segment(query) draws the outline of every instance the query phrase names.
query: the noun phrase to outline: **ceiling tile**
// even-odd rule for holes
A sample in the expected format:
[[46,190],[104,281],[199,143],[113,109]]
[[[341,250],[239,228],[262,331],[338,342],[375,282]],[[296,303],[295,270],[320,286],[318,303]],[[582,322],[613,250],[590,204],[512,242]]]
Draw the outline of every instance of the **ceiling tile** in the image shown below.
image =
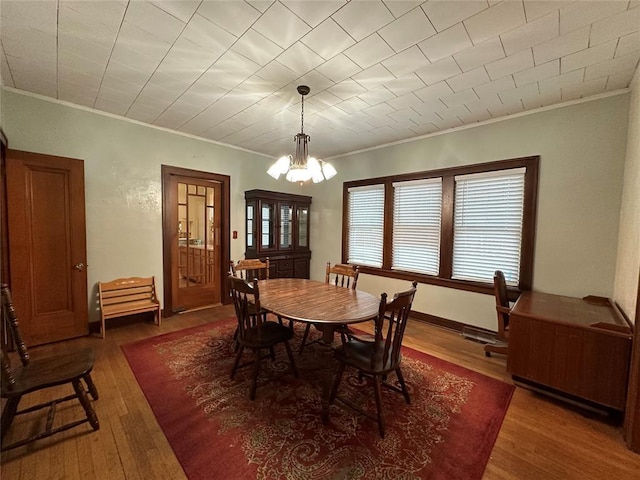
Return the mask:
[[563,35],[583,26],[589,25],[594,22],[614,15],[627,9],[627,2],[617,1],[584,1],[582,2],[576,2],[560,9],[560,34]]
[[546,42],[533,47],[534,60],[536,65],[547,62],[554,59],[559,58],[584,49],[588,47],[589,39],[589,27],[583,27],[567,34]]
[[196,14],[182,32],[181,38],[185,39],[208,50],[217,55],[222,55],[238,38],[221,27],[213,23],[202,15]]
[[430,85],[452,77],[458,74],[462,73],[459,66],[452,57],[449,57],[429,65],[420,69],[415,72],[427,85]]
[[576,84],[562,88],[562,100],[571,100],[586,97],[584,96],[596,95],[604,92],[607,79],[606,77],[603,77],[587,81],[581,84]]
[[290,10],[312,27],[315,27],[325,20],[329,16],[346,4],[346,0],[335,1],[331,0],[316,1],[284,0],[281,2]]
[[424,87],[425,84],[416,74],[412,73],[391,81],[385,84],[386,88],[392,92],[396,95],[402,95]]
[[432,63],[446,57],[450,56],[472,46],[471,41],[463,24],[459,23],[429,38],[418,44],[419,47]]
[[633,73],[629,75],[627,72],[622,72],[609,75],[605,89],[609,91],[628,88],[630,84],[633,77]]
[[617,43],[617,40],[613,40],[606,43],[600,44],[595,46],[566,56],[561,58],[561,73],[566,73],[573,70],[602,62],[613,58]]
[[158,68],[168,73],[171,72],[175,74],[195,74],[198,76],[212,65],[218,59],[220,55],[197,45],[183,38],[179,38],[173,45],[162,61]]
[[522,87],[518,87],[511,89],[502,90],[502,91],[498,93],[499,97],[502,99],[503,103],[507,104],[530,96],[539,94],[538,85],[539,84],[533,83],[526,85]]
[[419,48],[415,45],[381,62],[387,69],[397,77],[400,77],[406,75],[424,67],[430,63]]
[[483,0],[457,1],[453,2],[445,0],[432,0],[420,6],[425,12],[436,30],[440,32],[488,8],[488,3]]
[[582,82],[584,78],[584,68],[579,70],[575,70],[571,72],[542,80],[538,82],[540,93],[543,94],[573,84]]
[[339,108],[350,114],[356,113],[370,106],[370,105],[365,102],[357,97],[353,97],[336,105]]
[[370,105],[374,105],[378,104],[395,97],[393,93],[384,87],[377,87],[379,88],[372,89],[365,93],[358,96],[361,99]]
[[524,5],[527,21],[527,22],[531,22],[538,18],[539,18],[553,12],[557,12],[561,8],[574,2],[576,0],[547,0],[543,1],[537,0],[524,0]]
[[329,88],[327,91],[343,100],[345,100],[354,97],[366,91],[366,89],[354,80],[349,79],[341,82]]
[[448,79],[446,82],[454,92],[458,92],[489,82],[490,79],[484,67],[479,67]]
[[425,102],[448,95],[454,93],[446,82],[443,81],[423,88],[414,92],[421,100]]
[[270,62],[276,57],[282,53],[283,49],[253,29],[249,29],[230,49],[248,58],[258,64],[263,66]]
[[152,4],[185,23],[189,21],[194,14],[201,2],[200,0],[149,0]]
[[198,8],[197,13],[231,33],[237,37],[241,36],[260,16],[260,11],[243,1],[203,1]]
[[522,3],[518,1],[504,1],[478,13],[471,17],[464,20],[464,24],[473,43],[476,44],[512,29],[516,27],[525,21],[524,9]]
[[288,48],[311,30],[309,26],[293,13],[281,4],[276,2],[257,20],[253,26],[254,29],[277,44],[284,49]]
[[631,34],[620,37],[616,48],[615,56],[620,56],[635,52],[640,50],[640,32],[636,32]]
[[316,68],[316,70],[328,78],[335,82],[339,82],[363,70],[353,61],[343,54],[339,54]]
[[374,34],[351,47],[344,52],[347,56],[362,68],[366,68],[391,56],[395,53],[378,34]]
[[404,50],[413,45],[435,34],[435,30],[425,15],[423,9],[416,8],[387,25],[378,31],[379,35],[397,52]]
[[394,20],[394,18],[384,4],[378,0],[373,1],[352,1],[343,6],[340,10],[333,14],[332,18],[350,35],[357,41],[362,40],[377,30]]
[[478,100],[478,95],[471,89],[469,89],[464,91],[454,94],[446,96],[441,98],[441,100],[447,107],[451,108],[474,102]]
[[592,25],[591,34],[591,46],[621,36],[626,35],[638,30],[638,25],[640,25],[640,8],[637,7],[618,14],[607,19],[596,22]]
[[154,5],[145,1],[129,2],[126,12],[125,21],[135,26],[168,43],[173,43],[178,36],[185,27],[185,23]]
[[529,83],[536,82],[559,75],[560,66],[560,62],[559,58],[543,64],[515,73],[513,76],[516,86],[520,87]]
[[468,71],[504,57],[505,55],[499,38],[494,38],[458,53],[453,56],[460,67],[464,71]]
[[301,42],[296,42],[279,56],[278,56],[277,61],[290,69],[299,75],[302,75],[308,72],[324,62],[323,58],[315,53],[308,47]]
[[351,77],[368,90],[374,89],[396,78],[381,64],[377,64],[357,74]]
[[19,26],[26,26],[47,34],[55,35],[57,32],[57,24],[58,6],[56,2],[50,2],[6,1],[2,3],[1,12],[3,27],[12,24]]
[[298,85],[306,85],[311,87],[312,91],[312,96],[314,92],[320,92],[326,89],[335,84],[336,83],[327,78],[316,70],[313,70],[294,81],[291,85],[291,91],[295,91]]
[[275,60],[256,72],[257,75],[264,79],[269,81],[277,88],[284,86],[296,79],[298,75],[290,69]]
[[323,58],[328,60],[339,54],[345,49],[353,45],[355,42],[337,23],[330,18],[328,18],[302,38],[302,42]]
[[420,99],[412,92],[408,92],[410,93],[403,94],[397,97],[387,100],[386,103],[396,110],[401,110],[412,107],[418,103],[422,103]]
[[497,80],[477,86],[473,88],[474,90],[481,99],[485,97],[490,97],[501,91],[506,89],[515,88],[515,84],[512,76],[506,76]]
[[528,49],[488,64],[484,66],[492,80],[521,71],[534,66],[532,53],[530,49]]
[[510,55],[517,52],[552,39],[559,36],[559,32],[558,11],[535,20],[500,35],[506,54]]
[[640,57],[640,52],[636,52],[619,57],[586,67],[584,80],[587,81],[599,77],[617,73],[630,72],[632,73],[636,71]]
[[396,18],[398,18],[419,5],[425,1],[423,0],[383,0],[386,6]]

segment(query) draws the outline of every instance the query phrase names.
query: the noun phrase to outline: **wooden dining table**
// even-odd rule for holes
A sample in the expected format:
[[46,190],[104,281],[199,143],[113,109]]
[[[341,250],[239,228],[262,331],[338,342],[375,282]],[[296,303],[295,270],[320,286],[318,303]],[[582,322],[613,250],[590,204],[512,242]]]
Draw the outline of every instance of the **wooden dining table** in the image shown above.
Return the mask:
[[[369,293],[338,286],[328,283],[305,279],[289,278],[260,280],[258,284],[261,308],[283,318],[312,324],[322,332],[322,343],[325,347],[324,351],[327,356],[331,355],[331,347],[336,329],[345,324],[354,324],[374,319],[378,314],[380,302],[379,298]],[[323,421],[327,422],[329,415],[329,398],[334,362],[328,358],[323,363],[327,368],[325,379],[323,383],[322,414]]]

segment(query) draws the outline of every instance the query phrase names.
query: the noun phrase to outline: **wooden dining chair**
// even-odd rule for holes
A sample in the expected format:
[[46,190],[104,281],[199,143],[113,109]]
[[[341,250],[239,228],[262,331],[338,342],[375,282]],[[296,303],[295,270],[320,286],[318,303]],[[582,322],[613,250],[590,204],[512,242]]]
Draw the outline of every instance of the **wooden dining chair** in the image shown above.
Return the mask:
[[[357,266],[345,264],[336,264],[331,266],[330,262],[326,262],[325,281],[328,284],[334,284],[334,285],[347,288],[356,289],[359,273],[359,269]],[[312,342],[307,343],[308,337],[312,323],[307,323],[298,353],[301,355],[306,345],[310,343],[315,343],[321,340],[315,340]],[[342,334],[346,334],[349,333],[347,325],[342,325],[336,330]]]
[[[377,421],[380,435],[383,438],[385,434],[385,420],[382,406],[381,389],[382,385],[403,394],[406,403],[410,405],[410,397],[401,370],[401,344],[418,283],[414,282],[409,290],[395,294],[391,301],[387,303],[387,293],[382,293],[380,302],[379,313],[375,321],[375,335],[371,340],[355,336],[350,337],[334,350],[335,357],[338,361],[339,365],[331,391],[329,403],[333,404],[336,399],[367,417]],[[348,399],[336,396],[344,371],[347,366],[357,369],[361,377],[368,377],[372,379],[377,410],[375,415],[365,410]],[[392,385],[385,380],[390,372],[395,372],[400,386]]]
[[494,274],[494,291],[498,324],[498,331],[496,335],[497,343],[485,345],[484,349],[486,357],[490,357],[492,352],[506,355],[508,351],[509,323],[509,319],[511,310],[508,298],[506,282],[503,272],[497,269]]
[[[229,286],[235,309],[238,325],[237,341],[239,346],[231,373],[231,380],[235,377],[236,371],[244,366],[253,365],[253,377],[249,395],[251,400],[255,400],[260,361],[269,356],[275,361],[274,346],[280,343],[284,343],[293,374],[297,379],[298,375],[289,342],[293,337],[293,330],[277,322],[267,321],[265,316],[252,314],[252,306],[260,311],[260,304],[258,283],[256,279],[250,282],[229,274],[228,278]],[[254,358],[252,362],[240,364],[245,348],[252,350]],[[269,354],[263,356],[263,350],[268,350]]]
[[270,271],[270,266],[269,257],[266,257],[264,261],[257,259],[244,259],[238,260],[238,262],[234,264],[233,260],[230,261],[230,273],[237,277],[250,281],[257,277],[260,280],[269,279]]
[[[87,392],[93,400],[98,400],[98,392],[90,376],[94,363],[94,353],[92,349],[82,349],[57,355],[32,359],[29,354],[19,329],[19,323],[8,285],[1,285],[2,311],[21,363],[13,369],[7,349],[3,344],[1,366],[1,396],[6,402],[1,416],[0,431],[0,443],[3,443],[5,436],[16,416],[49,407],[44,430],[0,448],[3,451],[12,449],[78,426],[88,422],[94,430],[99,430],[99,421],[87,396]],[[18,406],[23,396],[42,390],[60,386],[66,384],[73,387],[72,394],[19,410]],[[59,426],[53,427],[56,410],[59,403],[68,401],[78,399],[84,411],[85,418],[69,422]]]

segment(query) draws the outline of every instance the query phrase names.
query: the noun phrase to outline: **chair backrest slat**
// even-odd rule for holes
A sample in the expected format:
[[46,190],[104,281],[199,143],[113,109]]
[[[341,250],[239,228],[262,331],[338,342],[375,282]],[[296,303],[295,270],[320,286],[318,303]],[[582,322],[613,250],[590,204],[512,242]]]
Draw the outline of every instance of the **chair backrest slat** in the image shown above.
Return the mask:
[[508,297],[506,282],[503,272],[497,269],[494,273],[494,292],[496,304],[496,309],[498,320],[498,331],[497,335],[500,340],[506,340],[506,332],[509,322],[509,315],[510,307]]
[[404,333],[417,287],[417,282],[413,282],[412,286],[409,290],[395,294],[392,300],[387,303],[387,293],[382,293],[381,298],[379,312],[375,326],[375,339],[376,339],[372,361],[372,366],[381,360],[383,365],[394,365],[399,362],[401,346]]
[[336,264],[331,266],[330,262],[327,261],[325,278],[325,282],[334,284],[334,285],[353,289],[355,291],[359,274],[359,269],[357,266],[345,264]]
[[258,312],[260,311],[260,305],[258,284],[256,279],[252,280],[251,283],[241,278],[236,277],[230,274],[228,278],[230,294],[234,304],[238,325],[238,335],[244,340],[246,331],[261,324],[263,320],[263,315],[251,315],[252,310]]
[[235,264],[232,259],[230,262],[230,273],[235,276],[247,280],[252,280],[257,277],[260,280],[269,279],[270,265],[268,257],[263,261],[256,259],[248,259],[240,260]]
[[[30,359],[29,354],[25,343],[22,338],[19,328],[19,323],[15,309],[13,305],[10,289],[7,284],[1,284],[2,317],[9,328],[14,345],[18,352],[23,366],[28,366]],[[4,344],[2,350],[1,375],[1,379],[3,388],[12,389],[16,381],[11,368],[9,357],[5,351]]]

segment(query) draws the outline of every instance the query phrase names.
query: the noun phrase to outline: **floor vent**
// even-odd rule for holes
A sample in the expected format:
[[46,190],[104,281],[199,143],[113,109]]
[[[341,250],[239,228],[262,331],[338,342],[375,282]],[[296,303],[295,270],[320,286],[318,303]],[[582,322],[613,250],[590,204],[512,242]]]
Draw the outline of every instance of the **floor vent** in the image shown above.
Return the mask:
[[480,329],[468,326],[463,327],[462,336],[467,339],[485,344],[493,344],[497,343],[497,341],[494,334],[485,330]]

